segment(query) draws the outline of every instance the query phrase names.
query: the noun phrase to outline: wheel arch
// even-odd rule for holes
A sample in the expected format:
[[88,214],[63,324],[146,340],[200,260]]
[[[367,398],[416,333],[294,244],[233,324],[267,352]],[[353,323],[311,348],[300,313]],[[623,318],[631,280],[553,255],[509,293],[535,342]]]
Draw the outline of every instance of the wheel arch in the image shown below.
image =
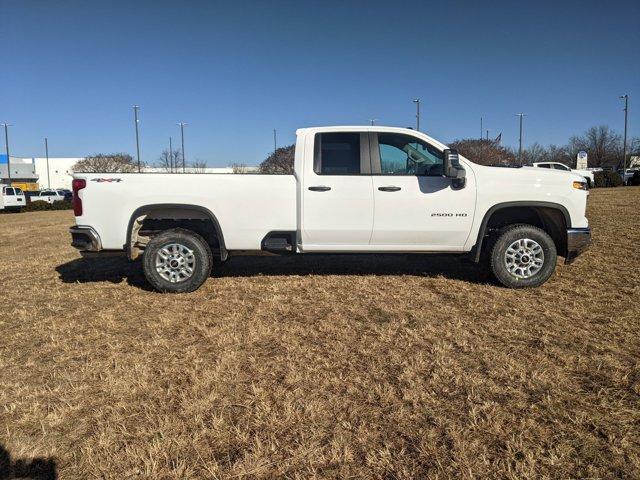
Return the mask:
[[155,218],[160,219],[164,218],[173,220],[186,219],[202,219],[211,221],[216,234],[220,252],[220,257],[222,261],[228,259],[228,253],[224,239],[223,231],[215,214],[205,207],[199,205],[187,204],[158,203],[144,205],[135,209],[131,215],[128,222],[126,234],[126,241],[124,249],[129,259],[133,260],[138,257],[140,253],[138,247],[135,246],[137,235],[142,222],[148,215],[153,214]]
[[[487,210],[483,218],[478,231],[476,243],[472,251],[472,257],[475,262],[479,262],[481,257],[482,247],[491,224],[492,219],[497,219],[496,214],[511,212],[518,212],[524,215],[531,215],[532,211],[536,215],[539,222],[538,226],[542,227],[553,239],[559,255],[566,256],[567,246],[566,229],[572,225],[569,211],[563,205],[553,202],[531,201],[514,201],[512,202],[505,202],[494,205]],[[517,214],[512,216],[510,223],[519,223]],[[530,223],[525,220],[524,223]]]

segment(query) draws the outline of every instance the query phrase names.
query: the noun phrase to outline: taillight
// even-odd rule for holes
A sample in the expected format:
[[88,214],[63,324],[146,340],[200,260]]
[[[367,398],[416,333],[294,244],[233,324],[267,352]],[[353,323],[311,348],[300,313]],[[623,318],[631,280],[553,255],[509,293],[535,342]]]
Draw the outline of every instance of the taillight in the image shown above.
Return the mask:
[[73,179],[72,184],[73,197],[72,201],[74,214],[76,216],[82,216],[83,213],[82,202],[78,194],[80,190],[84,189],[86,186],[86,180],[82,179]]

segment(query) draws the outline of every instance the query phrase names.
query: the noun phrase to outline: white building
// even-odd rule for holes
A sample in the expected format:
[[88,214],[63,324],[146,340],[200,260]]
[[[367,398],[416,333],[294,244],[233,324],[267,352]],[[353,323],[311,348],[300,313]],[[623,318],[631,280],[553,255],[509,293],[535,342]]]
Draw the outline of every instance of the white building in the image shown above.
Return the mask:
[[83,158],[79,157],[71,157],[67,158],[55,157],[50,157],[47,165],[47,159],[44,157],[35,157],[30,160],[35,166],[35,171],[39,178],[39,185],[40,189],[48,188],[61,189],[71,189],[72,173],[72,167]]
[[[73,172],[72,169],[77,162],[83,159],[82,157],[49,157],[48,164],[46,157],[40,157],[16,159],[12,158],[11,162],[18,161],[21,163],[32,163],[35,167],[35,174],[39,177],[38,182],[40,189],[48,188],[61,189],[71,189],[72,176]],[[186,173],[201,173],[205,174],[218,173],[233,173],[233,167],[216,167],[196,168],[186,167]],[[144,167],[142,172],[153,173],[166,173],[166,169],[154,167]],[[246,173],[257,171],[257,167],[246,167]],[[177,173],[182,173],[181,167]]]

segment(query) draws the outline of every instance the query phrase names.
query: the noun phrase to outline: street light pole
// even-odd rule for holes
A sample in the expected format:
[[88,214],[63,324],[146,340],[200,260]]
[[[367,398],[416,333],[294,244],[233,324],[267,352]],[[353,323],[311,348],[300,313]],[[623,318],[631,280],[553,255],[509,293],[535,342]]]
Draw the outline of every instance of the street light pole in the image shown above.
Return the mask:
[[486,132],[486,139],[488,142],[489,138],[489,129],[487,129]]
[[625,114],[624,131],[623,158],[623,169],[622,173],[623,185],[625,184],[626,168],[627,144],[627,135],[628,113],[628,94],[620,96],[620,99],[624,99],[625,105],[624,110]]
[[376,121],[378,120],[374,118],[375,119],[370,119],[370,125],[373,126],[374,126]]
[[522,149],[523,127],[523,117],[527,115],[523,113],[519,113],[515,115],[520,117],[519,118],[519,142],[518,159],[521,166],[522,164]]
[[133,106],[134,112],[135,129],[136,137],[136,147],[137,157],[138,171],[140,174],[141,170],[140,152],[139,143],[139,131],[138,126],[139,122],[138,117],[138,111],[140,107],[136,105]]
[[480,140],[484,139],[483,138],[483,118],[481,115],[480,120],[480,129],[481,133]]
[[48,140],[45,136],[45,152],[46,156],[47,174],[48,187],[49,189],[51,188],[50,183],[50,168],[49,163],[48,144]]
[[181,122],[177,124],[180,126],[181,132],[181,139],[182,155],[182,159],[183,173],[186,173],[186,163],[184,149],[184,128],[187,124],[183,122]]
[[170,135],[169,140],[169,160],[170,172],[173,173],[174,171],[174,162],[173,157],[172,142],[172,138]]
[[5,134],[5,144],[7,160],[8,183],[10,186],[11,184],[10,160],[9,142],[8,135],[8,127],[12,125],[7,123],[3,123]]
[[419,131],[420,131],[420,99],[418,98],[416,99],[414,99],[413,102],[416,103],[416,130]]

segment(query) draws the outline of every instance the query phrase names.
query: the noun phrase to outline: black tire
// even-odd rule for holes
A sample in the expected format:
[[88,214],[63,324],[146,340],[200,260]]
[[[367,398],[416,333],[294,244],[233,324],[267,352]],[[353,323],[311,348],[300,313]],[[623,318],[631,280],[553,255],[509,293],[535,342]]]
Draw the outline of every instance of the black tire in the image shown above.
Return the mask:
[[[183,293],[195,291],[209,278],[213,262],[212,253],[208,244],[201,236],[189,230],[177,228],[165,231],[153,237],[145,248],[143,256],[143,269],[145,276],[151,285],[160,292],[175,293]],[[167,263],[164,271],[160,273],[156,265],[159,260]],[[171,254],[165,260],[161,260],[162,252]]]
[[[488,257],[490,270],[500,284],[509,288],[531,288],[540,286],[548,280],[555,271],[557,256],[556,246],[553,240],[543,229],[527,224],[517,224],[504,227],[490,240],[488,247]],[[518,250],[515,256],[507,260],[507,250],[517,241],[524,241],[523,254]],[[541,246],[542,256],[535,245]],[[529,265],[522,268],[518,265]],[[535,250],[536,254],[530,257]]]

